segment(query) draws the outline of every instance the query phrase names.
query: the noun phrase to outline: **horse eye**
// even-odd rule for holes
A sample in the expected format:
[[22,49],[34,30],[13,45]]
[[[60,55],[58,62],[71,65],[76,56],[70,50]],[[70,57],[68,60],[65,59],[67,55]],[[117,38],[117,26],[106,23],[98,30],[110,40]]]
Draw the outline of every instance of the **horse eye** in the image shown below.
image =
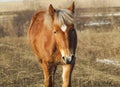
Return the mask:
[[52,32],[55,34],[58,32],[56,31]]

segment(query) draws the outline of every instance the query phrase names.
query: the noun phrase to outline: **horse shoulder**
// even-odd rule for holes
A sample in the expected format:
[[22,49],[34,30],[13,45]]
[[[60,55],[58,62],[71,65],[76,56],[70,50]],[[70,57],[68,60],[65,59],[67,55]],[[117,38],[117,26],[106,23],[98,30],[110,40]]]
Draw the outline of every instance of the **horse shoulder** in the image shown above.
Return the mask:
[[28,35],[32,29],[34,29],[35,26],[39,26],[35,24],[38,24],[43,23],[44,18],[43,20],[45,12],[45,11],[42,11],[35,13],[32,18],[30,22]]
[[43,17],[45,13],[45,11],[39,11],[41,12],[37,12],[32,18],[29,26],[28,35],[30,42],[29,40],[31,47],[37,56],[39,53],[39,51],[36,44],[37,44],[37,40],[39,39],[37,39],[39,35],[40,36],[42,29],[43,24],[42,26],[43,21],[42,23],[43,19]]

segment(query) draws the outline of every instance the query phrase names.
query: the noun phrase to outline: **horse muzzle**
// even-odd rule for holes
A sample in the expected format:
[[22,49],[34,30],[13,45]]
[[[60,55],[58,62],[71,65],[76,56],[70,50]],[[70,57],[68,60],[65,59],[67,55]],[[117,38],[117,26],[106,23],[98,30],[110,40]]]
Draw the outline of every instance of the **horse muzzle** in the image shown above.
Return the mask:
[[74,57],[76,56],[72,55],[68,57],[62,56],[62,59],[65,64],[71,64],[74,59]]

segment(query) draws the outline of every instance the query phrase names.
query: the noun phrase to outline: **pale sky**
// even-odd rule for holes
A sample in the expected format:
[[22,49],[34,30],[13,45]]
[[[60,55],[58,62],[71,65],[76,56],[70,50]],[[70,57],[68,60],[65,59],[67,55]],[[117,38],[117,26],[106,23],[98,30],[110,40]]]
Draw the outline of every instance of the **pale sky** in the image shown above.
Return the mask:
[[4,2],[15,1],[24,1],[22,0],[0,0],[0,2]]

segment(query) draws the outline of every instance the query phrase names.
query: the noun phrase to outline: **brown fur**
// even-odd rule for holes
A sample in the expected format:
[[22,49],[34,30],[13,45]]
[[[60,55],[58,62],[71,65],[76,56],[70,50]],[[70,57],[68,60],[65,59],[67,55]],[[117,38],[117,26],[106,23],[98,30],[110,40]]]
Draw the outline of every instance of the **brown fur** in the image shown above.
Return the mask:
[[[43,70],[44,76],[44,81],[45,87],[52,87],[53,85],[53,77],[55,73],[57,65],[60,64],[63,66],[63,76],[62,74],[63,80],[63,87],[71,87],[71,75],[75,61],[75,57],[74,58],[71,57],[74,57],[70,55],[75,55],[75,51],[77,43],[77,39],[76,32],[74,28],[73,21],[73,11],[74,5],[72,4],[69,9],[61,10],[54,9],[52,5],[49,6],[49,10],[47,11],[41,11],[35,14],[32,19],[30,25],[28,34],[29,34],[30,45],[34,52]],[[67,29],[64,33],[61,29],[61,27],[64,23],[67,27]],[[62,59],[63,52],[65,58]]]

